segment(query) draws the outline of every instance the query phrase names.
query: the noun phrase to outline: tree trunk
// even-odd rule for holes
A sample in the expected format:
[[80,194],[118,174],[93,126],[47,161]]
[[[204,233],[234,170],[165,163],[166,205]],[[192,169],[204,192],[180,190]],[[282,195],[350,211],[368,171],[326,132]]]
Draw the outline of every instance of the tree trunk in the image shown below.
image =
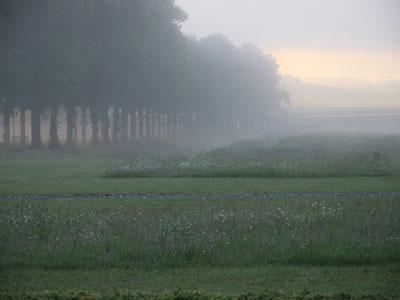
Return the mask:
[[168,138],[167,135],[167,116],[166,114],[162,114],[161,117],[161,125],[162,139],[166,139]]
[[148,115],[148,136],[149,138],[153,138],[154,134],[153,133],[153,114],[150,112]]
[[26,129],[26,112],[25,108],[21,108],[23,109],[20,109],[20,143],[23,147],[24,146],[27,144]]
[[7,108],[9,107],[4,107],[3,110],[3,114],[4,118],[3,121],[4,129],[3,140],[5,145],[9,145],[10,144],[11,120],[11,109]]
[[136,128],[135,111],[132,109],[131,108],[130,115],[130,139],[134,139],[134,138],[136,135]]
[[31,148],[37,149],[42,147],[41,130],[41,108],[36,106],[33,106],[31,110]]
[[167,135],[169,138],[173,138],[174,136],[174,117],[172,113],[168,116],[167,114]]
[[140,110],[137,110],[135,114],[136,118],[135,117],[136,121],[136,138],[139,139],[141,138],[141,115]]
[[92,107],[91,109],[90,107],[90,113],[92,129],[92,139],[91,144],[94,145],[99,145],[100,142],[99,137],[99,120],[98,113],[96,109],[97,108]]
[[159,138],[159,118],[158,113],[156,113],[153,115],[154,121],[154,138],[157,139]]
[[112,139],[113,143],[117,143],[118,141],[120,130],[120,109],[115,104],[113,111],[113,124],[112,135]]
[[145,139],[147,136],[147,127],[146,123],[147,119],[146,114],[146,109],[143,109],[142,114],[142,137]]
[[126,143],[128,140],[128,127],[129,119],[128,110],[125,108],[127,107],[122,107],[121,112],[121,139],[122,143]]
[[82,107],[81,120],[81,127],[82,143],[86,144],[86,134],[87,118],[88,118],[87,113],[87,109],[84,107]]
[[68,104],[66,105],[66,109],[67,117],[66,115],[67,127],[66,142],[66,146],[71,147],[75,145],[74,140],[74,129],[76,125],[76,109],[74,105],[72,104]]
[[77,122],[77,114],[76,116],[73,129],[73,139],[74,145],[77,145],[78,143],[78,128],[76,122],[77,124],[76,120]]
[[50,122],[49,137],[50,141],[49,142],[49,147],[55,149],[53,148],[58,148],[60,145],[58,137],[58,106],[57,104],[53,104],[51,105],[50,118]]
[[178,114],[177,117],[177,137],[180,138],[183,136],[183,116],[182,114]]
[[107,105],[104,107],[103,107],[101,112],[100,119],[100,124],[102,143],[105,145],[109,145],[110,143],[109,129],[110,129],[109,111],[109,109]]

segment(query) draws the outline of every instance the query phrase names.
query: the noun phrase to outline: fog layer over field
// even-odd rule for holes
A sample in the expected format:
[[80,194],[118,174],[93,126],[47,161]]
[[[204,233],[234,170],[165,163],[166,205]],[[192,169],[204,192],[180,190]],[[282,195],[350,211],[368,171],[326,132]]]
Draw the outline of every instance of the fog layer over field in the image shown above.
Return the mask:
[[[399,111],[392,108],[359,109],[361,103],[370,101],[358,93],[352,110],[352,98],[333,89],[318,89],[318,93],[302,93],[303,86],[293,90],[282,77],[282,66],[287,62],[276,60],[253,35],[264,30],[254,27],[248,39],[259,45],[246,44],[242,38],[240,45],[236,36],[227,31],[229,38],[218,33],[218,25],[210,35],[196,34],[200,27],[189,26],[200,18],[185,1],[154,0],[148,1],[83,1],[46,0],[26,1],[3,0],[0,5],[0,143],[7,146],[30,146],[34,148],[49,147],[55,149],[65,146],[86,145],[112,145],[147,144],[157,147],[161,144],[191,144],[198,149],[213,147],[240,140],[275,135],[309,134],[307,133],[396,134],[400,122]],[[338,104],[349,101],[345,109],[318,110],[299,107],[299,94],[305,102],[312,100],[316,107],[324,106],[327,99]],[[372,36],[380,43],[398,43],[390,29],[390,35],[383,40],[377,33]],[[371,6],[362,18],[370,28]],[[276,6],[270,0],[259,9]],[[260,2],[255,1],[246,8],[257,8]],[[383,23],[377,26],[380,32],[388,28]],[[343,28],[337,28],[336,34],[340,37]],[[243,3],[238,1],[233,4],[238,9]],[[366,45],[365,35],[360,44]],[[270,31],[276,35],[277,31],[271,27]],[[380,9],[379,20],[384,20]],[[320,35],[308,34],[314,39]],[[270,39],[272,48],[276,40]],[[289,38],[282,32],[282,39]],[[309,68],[319,67],[310,63]],[[211,19],[209,25],[215,24]]]

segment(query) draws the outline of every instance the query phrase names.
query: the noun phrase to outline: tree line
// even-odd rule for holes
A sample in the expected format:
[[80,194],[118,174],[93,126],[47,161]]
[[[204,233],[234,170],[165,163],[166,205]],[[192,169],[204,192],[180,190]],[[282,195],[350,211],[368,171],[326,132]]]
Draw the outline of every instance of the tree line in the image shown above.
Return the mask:
[[[180,136],[185,130],[194,129],[200,121],[204,124],[237,126],[239,120],[243,123],[264,118],[266,112],[279,110],[288,97],[287,93],[279,87],[278,67],[274,59],[266,55],[259,49],[250,45],[235,47],[225,36],[215,35],[201,39],[185,36],[181,31],[181,26],[188,16],[171,0],[0,0],[0,109],[3,116],[3,142],[9,145],[11,138],[11,116],[18,110],[21,141],[27,136],[26,125],[30,128],[31,147],[38,148],[44,146],[41,131],[43,116],[49,116],[49,147],[61,146],[59,135],[60,113],[66,117],[66,145],[73,146],[76,142],[76,132],[78,121],[82,124],[87,120],[91,135],[90,141],[93,145],[125,142],[130,138]],[[30,115],[29,124],[25,124],[27,111]]]

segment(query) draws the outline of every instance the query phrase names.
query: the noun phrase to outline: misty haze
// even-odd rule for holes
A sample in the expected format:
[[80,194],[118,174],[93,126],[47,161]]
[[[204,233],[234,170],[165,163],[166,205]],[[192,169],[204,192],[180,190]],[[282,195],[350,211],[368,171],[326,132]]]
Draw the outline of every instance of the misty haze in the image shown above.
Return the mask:
[[395,0],[12,0],[0,0],[0,299],[193,299],[400,299],[400,2]]

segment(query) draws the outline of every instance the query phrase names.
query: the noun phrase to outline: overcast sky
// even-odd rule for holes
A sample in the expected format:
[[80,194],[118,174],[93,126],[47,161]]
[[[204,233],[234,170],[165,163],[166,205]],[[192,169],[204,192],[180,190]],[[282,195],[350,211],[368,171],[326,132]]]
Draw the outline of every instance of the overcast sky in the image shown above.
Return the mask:
[[281,73],[298,76],[305,80],[335,85],[343,85],[360,82],[369,82],[400,79],[400,0],[209,0],[175,0],[190,16],[182,28],[185,33],[202,37],[215,33],[223,33],[236,44],[253,43],[274,55],[281,66]]

